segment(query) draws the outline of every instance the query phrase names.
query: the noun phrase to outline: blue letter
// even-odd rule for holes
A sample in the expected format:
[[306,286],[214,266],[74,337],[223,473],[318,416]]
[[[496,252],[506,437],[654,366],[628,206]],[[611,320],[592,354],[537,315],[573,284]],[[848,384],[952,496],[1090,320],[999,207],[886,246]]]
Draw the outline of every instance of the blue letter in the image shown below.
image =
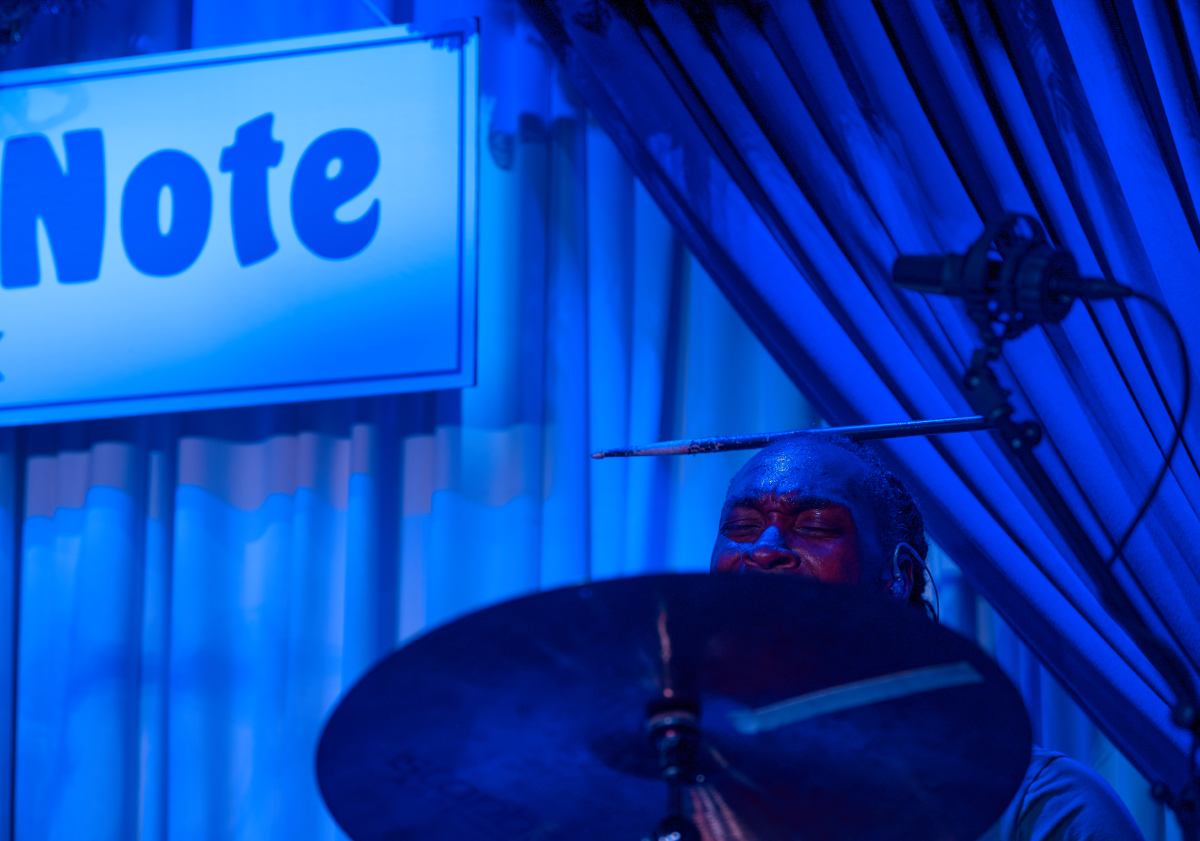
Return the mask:
[[[176,150],[164,150],[150,155],[135,167],[125,186],[122,201],[122,236],[130,263],[142,273],[157,276],[168,276],[184,271],[197,259],[206,241],[211,221],[212,201],[211,187],[202,166],[191,156]],[[169,229],[164,233],[159,225],[159,203],[163,189],[171,189],[172,218]]]
[[[294,227],[301,242],[313,253],[327,259],[343,259],[355,255],[366,247],[378,229],[380,209],[377,198],[358,219],[344,222],[336,218],[336,210],[366,189],[378,172],[380,159],[378,149],[373,139],[362,130],[342,129],[329,132],[317,138],[304,152],[298,164],[292,184],[291,207]],[[329,167],[336,159],[341,166],[334,175],[329,176]]]
[[63,140],[67,163],[66,170],[60,167],[52,146],[44,135],[36,134],[11,138],[5,145],[0,194],[0,285],[7,287],[34,286],[40,281],[37,241],[37,219],[43,219],[60,283],[75,283],[95,280],[99,276],[105,223],[105,191],[103,139],[99,128],[64,133]]
[[278,165],[282,159],[283,145],[271,137],[273,114],[268,113],[245,123],[237,129],[234,143],[222,150],[219,167],[221,172],[231,172],[231,211],[235,252],[240,265],[245,266],[258,262],[268,257],[279,248],[272,230],[269,211],[267,170]]

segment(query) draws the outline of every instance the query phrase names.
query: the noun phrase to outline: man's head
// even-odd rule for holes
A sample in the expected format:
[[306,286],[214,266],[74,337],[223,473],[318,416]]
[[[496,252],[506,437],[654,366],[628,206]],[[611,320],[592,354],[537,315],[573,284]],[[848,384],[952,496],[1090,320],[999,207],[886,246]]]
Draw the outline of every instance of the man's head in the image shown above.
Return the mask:
[[753,456],[731,480],[711,558],[713,572],[766,572],[803,575],[831,583],[880,585],[916,605],[922,605],[925,584],[924,559],[927,550],[922,517],[910,494],[896,476],[887,470],[869,448],[844,439],[798,437],[773,443]]

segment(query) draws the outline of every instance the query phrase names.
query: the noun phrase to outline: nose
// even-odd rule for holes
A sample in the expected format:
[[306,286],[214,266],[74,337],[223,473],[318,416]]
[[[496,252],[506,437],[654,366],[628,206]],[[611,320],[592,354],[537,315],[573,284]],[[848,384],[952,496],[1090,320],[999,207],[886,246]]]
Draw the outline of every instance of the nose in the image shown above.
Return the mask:
[[763,531],[749,554],[749,560],[754,567],[767,570],[793,564],[795,560],[793,553],[784,545],[781,534],[777,526],[772,525]]

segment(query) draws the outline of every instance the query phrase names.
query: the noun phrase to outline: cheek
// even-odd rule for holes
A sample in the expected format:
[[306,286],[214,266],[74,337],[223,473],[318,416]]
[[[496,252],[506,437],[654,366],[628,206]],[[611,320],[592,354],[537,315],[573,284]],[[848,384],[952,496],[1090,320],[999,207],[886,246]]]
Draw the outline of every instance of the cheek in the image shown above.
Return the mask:
[[742,553],[735,545],[727,541],[719,541],[714,547],[710,562],[710,572],[735,572],[740,568]]
[[797,552],[809,562],[812,576],[817,579],[828,583],[857,584],[861,582],[861,570],[856,542],[852,535],[836,540],[813,542],[803,547],[795,547]]

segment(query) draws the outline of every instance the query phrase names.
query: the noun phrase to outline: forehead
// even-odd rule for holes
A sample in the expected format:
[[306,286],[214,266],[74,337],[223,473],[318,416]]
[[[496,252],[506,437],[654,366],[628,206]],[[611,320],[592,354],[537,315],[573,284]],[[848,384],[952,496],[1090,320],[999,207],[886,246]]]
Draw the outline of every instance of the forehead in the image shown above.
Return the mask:
[[790,496],[827,500],[855,508],[869,501],[870,467],[854,454],[838,447],[818,442],[799,441],[762,451],[751,459],[732,479],[726,501],[727,505],[769,497]]

